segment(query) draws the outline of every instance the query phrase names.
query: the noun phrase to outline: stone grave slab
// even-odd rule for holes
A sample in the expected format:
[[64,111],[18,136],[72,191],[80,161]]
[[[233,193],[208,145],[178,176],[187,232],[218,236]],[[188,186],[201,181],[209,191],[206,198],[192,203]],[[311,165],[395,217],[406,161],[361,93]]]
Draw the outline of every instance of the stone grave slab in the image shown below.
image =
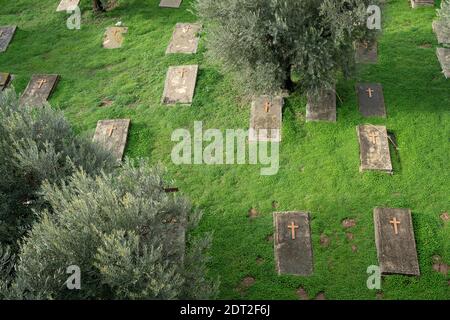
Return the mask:
[[202,25],[200,24],[180,23],[176,23],[175,29],[173,33],[172,38],[166,51],[166,54],[177,53],[181,53],[192,54],[197,52],[199,40],[198,33],[202,30]]
[[376,41],[371,44],[372,43],[364,42],[356,43],[355,46],[356,53],[355,54],[355,59],[357,63],[363,63],[372,64],[377,63],[378,57],[378,44]]
[[330,89],[324,89],[317,95],[308,95],[308,100],[306,108],[306,122],[317,121],[325,121],[336,122],[336,97],[335,88]]
[[114,120],[104,120],[98,121],[95,133],[93,139],[93,141],[98,143],[105,147],[106,149],[111,151],[119,163],[122,161],[123,156],[127,140],[130,123],[130,119],[116,119]]
[[80,1],[81,0],[61,0],[56,10],[57,12],[68,11],[74,10],[74,8],[78,6]]
[[44,105],[54,90],[59,80],[59,75],[51,74],[40,74],[36,75],[33,75],[25,90],[20,98],[20,105],[28,105],[32,107],[40,107]]
[[450,27],[445,27],[442,22],[438,21],[434,21],[432,25],[434,31],[437,37],[438,43],[441,44],[450,44],[450,29],[449,31]]
[[444,75],[446,78],[450,78],[450,49],[444,48],[437,48],[437,53],[438,59],[441,65],[443,71],[442,71]]
[[166,78],[163,96],[162,99],[162,103],[167,105],[182,104],[190,105],[192,103],[195,89],[197,76],[198,72],[198,65],[186,65],[184,66],[175,66],[169,67]]
[[15,26],[1,26],[0,29],[0,52],[5,52],[7,49],[16,31],[17,27]]
[[0,91],[2,91],[7,88],[11,80],[12,80],[11,75],[12,74],[0,72]]
[[427,6],[433,6],[435,5],[434,0],[410,0],[412,8],[422,7]]
[[386,117],[385,105],[383,91],[381,84],[377,83],[360,83],[356,84],[356,88],[359,104],[359,109],[361,113],[364,117],[371,117],[375,116],[380,117]]
[[182,0],[161,0],[159,6],[159,7],[168,8],[179,8],[182,2]]
[[278,274],[289,274],[303,276],[307,276],[313,274],[313,258],[310,225],[310,217],[309,213],[303,212],[277,212],[273,214],[274,218],[275,232],[274,243],[276,266]]
[[282,109],[284,101],[282,97],[261,96],[254,99],[252,103],[249,136],[249,142],[256,142],[260,141],[269,142],[281,142],[282,114]]
[[124,36],[122,36],[128,32],[128,28],[126,27],[119,27],[115,26],[113,27],[108,27],[104,35],[103,42],[103,47],[107,49],[114,49],[121,48],[124,40]]
[[397,274],[419,276],[420,272],[417,253],[411,213],[410,209],[375,208],[374,213],[375,238],[379,263],[382,275]]
[[360,171],[374,170],[383,171],[391,174],[393,169],[392,166],[387,131],[385,126],[363,125],[357,126],[357,131],[360,147]]

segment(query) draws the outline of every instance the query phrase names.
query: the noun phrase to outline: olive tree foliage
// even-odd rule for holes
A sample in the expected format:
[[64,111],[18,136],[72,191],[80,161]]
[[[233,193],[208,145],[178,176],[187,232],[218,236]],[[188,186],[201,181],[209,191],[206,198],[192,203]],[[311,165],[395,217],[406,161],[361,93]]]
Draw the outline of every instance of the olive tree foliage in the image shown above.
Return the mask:
[[111,170],[115,164],[113,156],[86,138],[76,136],[61,112],[55,111],[48,105],[42,108],[33,108],[19,105],[16,95],[12,88],[0,93],[0,237],[0,245],[5,249],[10,246],[12,253],[17,252],[18,242],[30,228],[31,224],[36,220],[37,216],[33,213],[33,209],[40,209],[46,206],[46,202],[42,198],[40,194],[41,184],[46,180],[53,183],[58,183],[63,180],[81,167],[89,174],[96,174],[103,170]]
[[364,39],[371,40],[371,36],[366,24],[368,16],[367,7],[374,2],[369,0],[194,0],[194,9],[206,25],[208,53],[211,58],[221,63],[226,70],[236,73],[251,93],[278,93],[280,89],[291,91],[295,89],[292,77],[296,77],[304,90],[310,93],[317,93],[323,88],[331,88],[334,83],[338,72],[350,73],[354,64],[354,42]]
[[[138,165],[128,161],[114,174],[102,174],[94,178],[83,171],[76,172],[68,181],[60,185],[44,182],[43,191],[44,199],[50,203],[53,213],[47,210],[37,213],[43,217],[33,227],[20,251],[15,278],[4,293],[4,298],[49,299],[201,299],[214,297],[217,289],[216,283],[206,277],[208,257],[204,254],[210,243],[210,235],[184,239],[186,235],[196,226],[201,216],[199,212],[192,209],[190,203],[184,197],[166,193],[164,189],[164,171],[159,167],[150,167],[142,161]],[[65,283],[70,276],[65,270],[74,264],[81,269],[81,289],[69,290]]]

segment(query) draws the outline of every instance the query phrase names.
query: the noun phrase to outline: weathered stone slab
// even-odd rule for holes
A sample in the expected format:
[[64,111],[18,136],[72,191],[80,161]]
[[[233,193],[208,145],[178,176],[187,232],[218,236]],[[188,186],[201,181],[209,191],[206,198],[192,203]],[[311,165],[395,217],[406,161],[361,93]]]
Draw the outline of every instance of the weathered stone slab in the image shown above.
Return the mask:
[[249,136],[249,142],[256,142],[260,141],[271,142],[281,142],[282,114],[282,109],[284,102],[282,97],[261,96],[254,99],[252,103]]
[[159,6],[159,7],[172,8],[179,8],[182,2],[182,0],[161,0]]
[[392,274],[400,274],[418,276],[420,275],[415,239],[412,221],[411,211],[408,209],[374,208],[374,214],[375,236],[378,257],[381,273],[385,275]]
[[33,107],[40,107],[44,105],[54,90],[59,80],[59,75],[51,74],[40,74],[36,75],[33,75],[25,90],[22,95],[20,99],[20,105],[27,105]]
[[433,6],[435,5],[435,1],[433,0],[410,0],[412,8],[422,7],[425,6]]
[[438,43],[441,44],[450,44],[450,26],[446,27],[439,21],[434,21],[432,25],[434,31],[437,37]]
[[301,212],[279,212],[274,214],[274,224],[276,230],[274,240],[276,267],[279,274],[290,274],[294,275],[307,276],[313,274],[313,258],[310,225],[310,217],[309,213]]
[[128,28],[126,27],[119,27],[115,26],[113,27],[108,27],[104,35],[103,42],[103,47],[107,49],[114,49],[121,48],[124,40],[124,36],[122,36],[128,32]]
[[371,117],[375,116],[382,117],[386,117],[385,105],[383,91],[381,84],[377,83],[361,83],[356,85],[356,89],[359,103],[359,109],[361,113],[364,117]]
[[189,54],[196,53],[197,51],[199,40],[198,34],[202,28],[202,24],[177,23],[174,31],[171,40],[165,54],[178,53],[185,53]]
[[127,140],[130,123],[130,119],[118,119],[114,120],[104,120],[98,121],[95,133],[93,139],[93,141],[103,145],[106,149],[111,151],[114,155],[118,162],[122,161],[123,156]]
[[162,104],[173,105],[178,103],[190,105],[192,103],[195,89],[198,70],[198,65],[188,65],[184,66],[169,67],[166,78],[164,91],[162,99]]
[[443,71],[442,71],[444,75],[446,78],[450,78],[450,49],[444,48],[437,48],[437,53],[438,59],[441,65]]
[[0,27],[0,52],[5,52],[7,49],[14,35],[17,28],[16,26],[4,26]]
[[384,172],[392,173],[392,166],[390,154],[387,130],[385,126],[362,125],[357,126],[357,131],[360,147],[360,171],[373,170],[386,171]]
[[72,10],[79,5],[80,0],[61,0],[56,10],[57,12],[66,11],[70,11]]
[[7,73],[0,72],[0,91],[2,91],[7,88],[11,80],[11,74]]
[[331,89],[324,89],[316,95],[309,94],[307,98],[308,100],[306,108],[306,122],[315,121],[325,121],[336,122],[336,97],[335,88]]
[[376,41],[372,43],[364,42],[355,44],[355,48],[356,52],[355,55],[355,59],[357,63],[363,63],[372,64],[377,63],[378,57],[378,44]]

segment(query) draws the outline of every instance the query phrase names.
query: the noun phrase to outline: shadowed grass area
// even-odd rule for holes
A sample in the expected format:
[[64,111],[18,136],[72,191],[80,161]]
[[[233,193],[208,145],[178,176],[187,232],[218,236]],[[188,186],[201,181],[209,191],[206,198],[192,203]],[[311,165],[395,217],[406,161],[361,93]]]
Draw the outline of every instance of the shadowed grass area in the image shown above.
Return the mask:
[[[92,135],[98,120],[112,118],[130,118],[132,122],[126,153],[129,157],[148,156],[153,163],[161,162],[166,165],[181,191],[205,212],[198,232],[214,231],[211,274],[221,278],[221,299],[296,299],[298,286],[303,287],[312,299],[321,291],[329,299],[375,299],[377,292],[366,289],[367,267],[378,264],[374,238],[372,211],[375,206],[408,207],[412,209],[421,271],[421,278],[390,276],[383,279],[382,290],[385,299],[450,299],[449,278],[432,270],[432,255],[439,255],[450,265],[450,223],[444,224],[438,215],[449,210],[449,192],[450,82],[442,75],[435,53],[437,42],[430,26],[436,12],[433,8],[411,9],[405,0],[389,1],[384,9],[383,33],[379,41],[379,64],[360,67],[353,80],[340,80],[337,89],[340,100],[337,124],[305,123],[305,98],[298,93],[287,99],[283,117],[283,140],[280,150],[280,169],[278,175],[267,177],[260,176],[260,166],[245,165],[233,166],[173,166],[170,156],[174,143],[170,141],[173,130],[180,128],[192,129],[195,121],[203,121],[203,128],[248,128],[251,107],[239,95],[229,75],[222,74],[219,68],[204,59],[205,48],[204,37],[197,55],[164,55],[176,22],[197,21],[189,11],[191,1],[185,0],[179,10],[158,8],[158,0],[122,0],[117,8],[103,15],[92,15],[90,1],[82,0],[82,30],[67,30],[66,25],[67,13],[55,13],[59,0],[43,0],[32,3],[28,0],[0,0],[0,25],[17,24],[19,28],[7,52],[0,54],[0,71],[15,74],[14,87],[21,93],[33,73],[58,73],[62,78],[50,101],[52,107],[62,109],[80,134]],[[266,239],[273,233],[272,215],[273,211],[309,210],[312,215],[312,235],[314,254],[314,275],[310,277],[279,276],[275,273],[273,242]],[[394,176],[373,172],[361,174],[359,170],[359,150],[355,126],[362,123],[385,124],[396,136],[399,151],[394,158]],[[200,69],[194,101],[191,107],[167,107],[160,104],[166,72],[169,66],[199,63]],[[388,119],[365,119],[359,114],[354,86],[357,81],[380,82],[383,86]],[[119,21],[129,28],[123,48],[116,50],[102,49],[101,44],[105,29]],[[245,291],[236,290],[245,276],[255,277],[255,283]],[[355,218],[358,225],[345,231],[341,223],[344,218]],[[260,214],[256,219],[248,220],[247,211],[255,207]],[[320,245],[321,233],[331,239],[328,248]],[[346,232],[353,233],[353,240],[347,239]],[[275,209],[271,206],[274,200],[280,205]]]

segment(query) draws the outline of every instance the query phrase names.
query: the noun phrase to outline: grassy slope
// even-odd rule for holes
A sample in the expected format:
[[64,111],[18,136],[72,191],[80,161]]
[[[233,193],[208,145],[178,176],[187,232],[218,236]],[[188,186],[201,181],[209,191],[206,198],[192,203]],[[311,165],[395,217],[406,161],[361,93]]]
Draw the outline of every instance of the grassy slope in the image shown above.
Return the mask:
[[[240,101],[229,77],[203,59],[204,42],[198,55],[164,55],[175,23],[195,21],[195,17],[187,11],[190,1],[184,0],[181,10],[159,9],[156,0],[122,0],[121,6],[101,17],[94,17],[89,10],[89,1],[82,0],[83,22],[81,31],[71,31],[65,28],[65,14],[54,12],[59,1],[0,0],[0,25],[17,24],[19,29],[8,51],[0,55],[0,69],[17,75],[14,85],[21,93],[33,73],[59,73],[63,78],[50,101],[53,106],[62,109],[80,133],[92,135],[97,119],[129,117],[132,123],[126,154],[131,157],[146,156],[153,162],[163,161],[185,195],[205,212],[199,231],[214,231],[215,236],[212,251],[212,275],[221,277],[221,298],[278,299],[296,299],[296,288],[303,286],[312,298],[321,291],[330,299],[375,299],[376,292],[366,289],[366,267],[377,263],[372,217],[374,206],[412,207],[422,276],[418,278],[395,276],[387,277],[383,282],[384,297],[388,299],[435,298],[450,298],[449,279],[431,270],[431,257],[438,253],[450,265],[450,224],[444,226],[438,215],[449,209],[449,136],[450,82],[442,77],[435,53],[436,41],[431,29],[434,9],[411,10],[405,0],[391,1],[386,9],[384,31],[380,43],[380,64],[362,67],[352,81],[340,81],[337,88],[342,101],[338,108],[338,124],[304,124],[305,102],[303,97],[295,95],[288,99],[284,114],[280,172],[274,177],[260,177],[258,166],[173,166],[170,161],[171,133],[176,128],[192,128],[194,120],[202,120],[206,128],[247,128],[249,120],[249,105]],[[393,177],[380,173],[358,173],[359,156],[355,125],[370,122],[359,115],[354,89],[355,80],[379,82],[383,84],[388,114],[388,119],[370,119],[371,124],[384,124],[397,135],[399,150],[394,166],[396,173]],[[275,275],[273,244],[265,239],[272,233],[272,200],[279,202],[279,210],[308,210],[312,212],[312,227],[315,267],[314,276],[307,278]],[[169,65],[200,63],[200,71],[193,107],[165,107],[160,105],[165,75]],[[110,51],[102,49],[100,45],[104,29],[120,20],[130,28],[123,49]],[[355,218],[358,225],[351,230],[355,237],[353,241],[348,240],[340,222],[347,217]],[[242,294],[235,289],[246,275],[256,278],[255,284]],[[260,217],[251,221],[245,216],[251,207],[259,209]],[[322,248],[318,240],[323,232],[331,241],[329,248]],[[114,102],[109,108],[99,106],[104,98]],[[359,248],[355,254],[351,249],[352,243]],[[262,264],[255,263],[258,257],[264,259]]]

